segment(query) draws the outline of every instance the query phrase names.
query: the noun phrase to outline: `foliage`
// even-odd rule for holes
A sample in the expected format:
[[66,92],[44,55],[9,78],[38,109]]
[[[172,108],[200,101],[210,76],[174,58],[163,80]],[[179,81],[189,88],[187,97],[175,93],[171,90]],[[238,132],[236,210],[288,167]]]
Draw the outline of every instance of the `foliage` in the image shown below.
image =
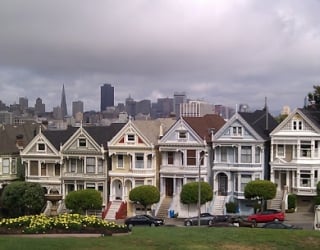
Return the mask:
[[317,184],[316,188],[317,194],[319,197],[320,195],[320,180]]
[[[197,204],[198,202],[198,186],[199,182],[191,182],[184,185],[183,186],[180,195],[180,199],[183,204]],[[207,182],[200,182],[200,186],[201,196],[200,203],[203,204],[207,202],[212,200],[213,196],[213,194],[212,190],[210,186]]]
[[285,120],[288,115],[286,114],[282,114],[278,115],[276,118],[275,116],[275,120],[279,123],[280,123],[284,120]]
[[7,209],[8,213],[11,217],[16,217],[24,215],[29,215],[36,214],[40,213],[41,210],[45,204],[45,199],[44,195],[45,195],[44,191],[40,184],[36,183],[33,183],[18,181],[13,182],[5,187],[1,197],[2,205]]
[[270,181],[266,180],[256,180],[248,183],[245,187],[244,194],[245,198],[250,199],[255,199],[259,201],[261,201],[261,210],[262,208],[263,210],[265,201],[268,200],[273,199],[276,195],[276,185]]
[[85,216],[77,214],[64,214],[54,217],[48,217],[42,214],[40,215],[27,216],[17,217],[19,218],[2,219],[0,222],[0,233],[22,233],[29,234],[50,233],[55,232],[53,233],[61,232],[65,233],[72,232],[88,232],[88,227],[90,230],[95,229],[101,229],[99,230],[94,230],[94,232],[98,232],[105,233],[109,231],[110,233],[120,231],[125,232],[126,230],[124,225],[118,225],[113,222],[108,222],[99,218],[95,216]]
[[320,196],[318,195],[314,197],[314,205],[320,205]]
[[65,204],[67,208],[72,210],[74,214],[75,213],[78,213],[83,214],[86,210],[93,209],[101,209],[102,205],[102,199],[101,194],[99,191],[92,189],[85,189],[83,190],[73,191],[68,194],[65,199]]
[[159,202],[160,198],[160,193],[156,186],[149,185],[141,185],[143,186],[139,186],[132,189],[129,194],[129,199],[134,202],[136,202],[144,206],[145,209],[147,209],[147,206],[151,205],[155,203]]
[[226,212],[229,213],[236,213],[237,211],[237,204],[234,202],[228,202],[225,204],[226,208]]
[[320,108],[320,85],[314,85],[313,88],[313,92],[309,92],[308,95],[308,101],[309,103],[306,108],[310,109],[314,109],[319,110]]
[[295,194],[289,194],[288,197],[288,209],[295,209],[297,204],[297,198]]
[[17,166],[16,164],[17,170],[17,177],[20,179],[18,180],[24,181],[25,179],[25,171],[23,163],[22,165],[21,157],[18,157],[17,160]]

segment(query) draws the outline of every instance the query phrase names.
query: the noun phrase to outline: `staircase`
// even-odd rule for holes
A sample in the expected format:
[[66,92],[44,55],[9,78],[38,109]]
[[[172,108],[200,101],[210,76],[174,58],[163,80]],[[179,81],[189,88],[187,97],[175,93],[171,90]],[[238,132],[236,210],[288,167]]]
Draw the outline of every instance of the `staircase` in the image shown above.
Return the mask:
[[273,200],[272,198],[269,209],[272,209],[281,210],[282,206],[281,208],[282,203],[283,191],[281,190],[277,190],[276,196]]
[[107,212],[105,219],[108,220],[115,220],[116,218],[116,214],[118,211],[121,205],[122,201],[112,201],[112,202]]
[[59,204],[56,202],[55,201],[52,205],[50,212],[50,216],[57,216],[58,214],[57,209],[58,211]]
[[169,210],[172,199],[172,197],[165,197],[162,202],[158,211],[157,216],[157,217],[162,218],[168,218],[168,210]]
[[213,208],[212,214],[215,215],[223,215],[224,213],[225,204],[227,196],[215,196],[215,198]]

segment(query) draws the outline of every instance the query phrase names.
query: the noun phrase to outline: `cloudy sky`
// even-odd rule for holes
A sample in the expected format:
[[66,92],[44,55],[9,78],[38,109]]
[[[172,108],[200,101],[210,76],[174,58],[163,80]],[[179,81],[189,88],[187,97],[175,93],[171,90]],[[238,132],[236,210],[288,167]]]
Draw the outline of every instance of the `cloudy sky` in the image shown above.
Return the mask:
[[100,88],[103,83],[111,83],[115,88],[115,103],[122,102],[130,95],[136,100],[149,99],[153,101],[162,97],[172,97],[175,91],[184,91],[190,99],[199,99],[215,104],[223,104],[233,107],[241,103],[246,103],[253,109],[263,107],[266,96],[271,110],[281,110],[282,106],[288,105],[292,108],[301,107],[307,93],[313,91],[313,85],[320,85],[320,0],[290,0],[286,1],[234,0],[223,1],[217,0],[95,0],[91,1],[85,0],[0,0],[0,99],[8,105],[18,101],[20,97],[28,97],[30,106],[34,106],[36,97],[41,97],[46,105],[47,112],[60,104],[62,85],[65,84],[69,113],[72,101],[83,100],[86,110],[100,110]]

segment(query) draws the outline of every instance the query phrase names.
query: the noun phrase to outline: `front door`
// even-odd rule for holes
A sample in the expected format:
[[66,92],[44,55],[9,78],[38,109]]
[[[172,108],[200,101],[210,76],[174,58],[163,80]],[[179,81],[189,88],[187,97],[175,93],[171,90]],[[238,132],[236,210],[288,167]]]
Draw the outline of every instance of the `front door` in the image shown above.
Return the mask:
[[287,179],[287,175],[286,177],[287,173],[285,172],[280,172],[280,186],[282,191],[284,189],[284,185],[285,187],[287,185],[286,181]]
[[166,192],[166,196],[173,196],[173,178],[166,178],[165,180]]
[[218,176],[218,195],[226,196],[227,195],[228,187],[228,182],[227,175],[223,173],[220,173]]

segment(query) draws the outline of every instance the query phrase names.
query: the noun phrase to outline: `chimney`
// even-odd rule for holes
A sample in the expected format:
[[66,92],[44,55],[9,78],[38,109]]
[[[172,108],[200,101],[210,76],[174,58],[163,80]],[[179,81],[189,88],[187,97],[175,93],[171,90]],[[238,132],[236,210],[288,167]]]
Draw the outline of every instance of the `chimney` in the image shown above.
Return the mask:
[[22,150],[24,147],[24,136],[21,134],[20,134],[16,136],[16,145],[18,149]]
[[163,125],[161,122],[159,130],[159,138],[161,139],[163,136]]

